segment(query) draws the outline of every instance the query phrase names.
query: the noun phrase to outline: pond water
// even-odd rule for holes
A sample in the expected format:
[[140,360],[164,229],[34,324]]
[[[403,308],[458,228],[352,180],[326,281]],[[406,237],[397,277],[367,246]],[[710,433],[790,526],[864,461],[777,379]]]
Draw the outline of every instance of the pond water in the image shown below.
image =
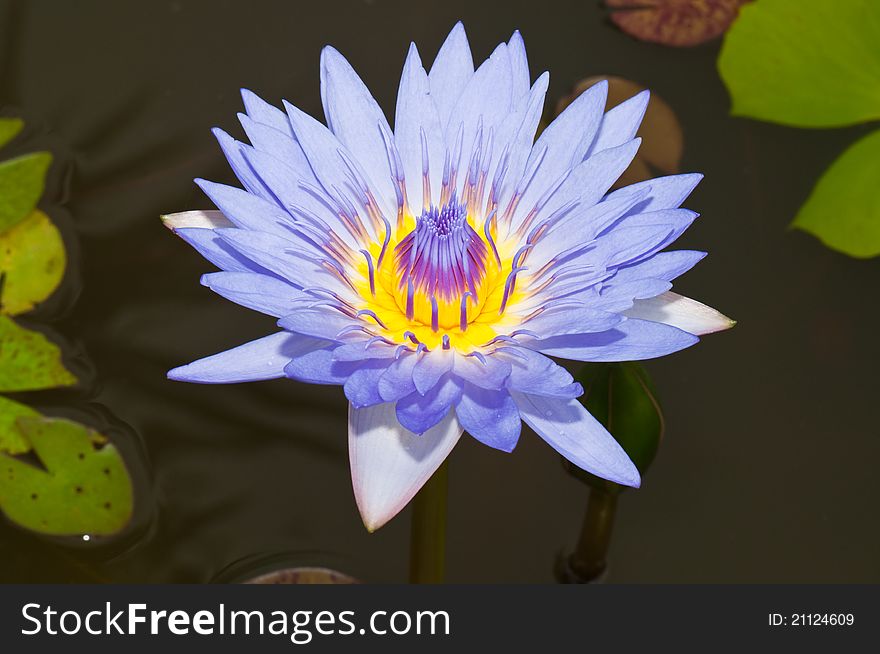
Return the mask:
[[[88,372],[83,392],[34,396],[37,405],[102,426],[124,451],[136,480],[139,502],[134,526],[125,537],[111,542],[44,539],[0,522],[0,581],[204,582],[259,569],[261,560],[327,565],[368,581],[406,580],[409,512],[371,536],[360,523],[351,491],[346,447],[346,402],[340,389],[279,381],[233,386],[197,386],[166,381],[166,369],[273,331],[273,320],[219,299],[197,281],[211,266],[160,225],[159,214],[211,206],[192,183],[194,176],[234,183],[209,129],[218,125],[238,135],[239,87],[248,87],[276,104],[283,97],[319,117],[318,59],[321,46],[331,42],[349,58],[389,114],[406,48],[414,39],[428,61],[455,20],[464,20],[477,59],[519,27],[525,36],[533,76],[551,70],[548,110],[582,77],[616,74],[655,89],[673,108],[684,127],[684,169],[707,175],[686,205],[703,214],[677,245],[711,253],[675,287],[739,320],[737,327],[676,355],[647,364],[666,412],[667,436],[641,490],[627,493],[620,502],[608,582],[880,582],[880,523],[875,517],[880,488],[880,406],[877,383],[880,264],[841,256],[788,225],[822,170],[865,129],[797,130],[728,117],[729,99],[714,67],[719,43],[679,50],[637,42],[614,29],[597,2],[267,2],[0,2],[0,106],[27,121],[35,143],[53,149],[57,162],[46,198],[54,201],[78,268],[58,301],[38,313],[66,338]],[[550,582],[555,554],[574,545],[585,504],[586,489],[563,471],[559,456],[526,430],[514,454],[505,455],[464,438],[451,457],[448,579],[455,582]]]

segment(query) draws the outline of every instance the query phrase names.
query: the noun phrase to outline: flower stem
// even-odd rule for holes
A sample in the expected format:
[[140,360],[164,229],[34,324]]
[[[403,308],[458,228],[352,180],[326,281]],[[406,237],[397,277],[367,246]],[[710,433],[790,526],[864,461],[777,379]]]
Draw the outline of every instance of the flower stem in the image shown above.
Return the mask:
[[596,581],[606,569],[606,558],[610,543],[617,503],[617,493],[594,488],[590,492],[586,511],[579,540],[575,550],[569,558],[569,569],[576,577],[577,583],[590,583]]
[[432,584],[443,583],[445,567],[446,517],[448,477],[447,463],[444,462],[422,488],[414,499],[411,525],[410,564],[410,582],[416,584]]

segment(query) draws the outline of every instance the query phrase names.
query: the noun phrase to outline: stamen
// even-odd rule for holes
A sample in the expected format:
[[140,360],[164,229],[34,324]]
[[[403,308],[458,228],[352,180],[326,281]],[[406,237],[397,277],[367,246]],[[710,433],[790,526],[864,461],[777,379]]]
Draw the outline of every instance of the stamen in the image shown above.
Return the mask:
[[486,365],[486,359],[481,353],[477,351],[474,351],[464,356],[469,357],[473,357],[477,359],[481,364]]
[[368,268],[370,289],[372,296],[375,297],[375,284],[374,269],[371,255],[366,249],[361,249],[360,251],[364,256],[366,260]]
[[414,285],[412,279],[410,278],[407,283],[406,315],[408,320],[412,320],[414,316]]
[[487,217],[484,223],[484,234],[491,247],[496,260],[498,267],[501,268],[502,264],[500,256],[493,238],[491,234],[491,224],[496,215],[496,209],[493,209],[491,213]]
[[416,344],[420,344],[420,342],[413,332],[409,330],[404,332],[403,337],[404,340],[409,339],[412,343]]
[[385,233],[382,246],[377,262],[377,268],[381,267],[390,239],[391,226],[389,221],[384,215],[380,215],[382,221],[385,227]]
[[470,291],[463,293],[460,306],[460,328],[462,332],[466,331],[468,326],[467,313],[467,301],[469,297],[475,297]]
[[361,309],[356,313],[356,317],[360,317],[364,315],[368,316],[374,319],[377,324],[384,329],[387,329],[387,327],[376,314],[373,310],[367,309]]
[[510,296],[514,290],[516,275],[520,272],[527,269],[526,267],[514,267],[511,271],[506,279],[502,301],[499,310],[499,314],[503,314]]
[[450,339],[448,334],[444,334],[442,338],[442,347],[445,351],[450,349]]
[[432,314],[431,323],[431,327],[433,332],[437,332],[439,329],[439,311],[437,302],[436,297],[432,294],[430,299],[431,301],[431,310]]

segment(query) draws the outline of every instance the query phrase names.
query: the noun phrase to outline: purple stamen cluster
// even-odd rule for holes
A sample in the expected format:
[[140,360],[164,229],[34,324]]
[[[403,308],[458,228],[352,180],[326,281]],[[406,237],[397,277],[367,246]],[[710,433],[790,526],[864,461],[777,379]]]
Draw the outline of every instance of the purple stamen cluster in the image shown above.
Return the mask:
[[466,205],[459,203],[454,194],[447,203],[440,207],[431,206],[417,219],[416,226],[395,248],[400,290],[406,288],[408,297],[414,292],[419,292],[430,298],[438,298],[444,302],[459,301],[468,291],[474,299],[486,270],[487,249],[485,244],[468,222]]

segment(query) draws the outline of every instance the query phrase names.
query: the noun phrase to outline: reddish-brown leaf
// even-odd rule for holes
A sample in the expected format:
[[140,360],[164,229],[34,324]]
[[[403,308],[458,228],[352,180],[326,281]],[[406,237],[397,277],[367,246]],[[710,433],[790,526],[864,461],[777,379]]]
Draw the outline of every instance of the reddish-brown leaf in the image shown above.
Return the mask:
[[[655,177],[659,174],[673,174],[679,172],[683,149],[683,132],[676,115],[667,103],[656,94],[652,92],[646,113],[637,134],[642,138],[642,144],[636,157],[614,186],[616,188]],[[645,89],[641,85],[623,78],[611,76],[595,76],[580,81],[575,87],[570,95],[560,99],[557,105],[557,114],[561,111],[586,89],[604,79],[609,81],[606,111]]]
[[681,47],[698,45],[718,37],[725,32],[737,17],[739,7],[749,0],[606,0],[606,6],[611,10],[610,19],[625,33],[640,40],[671,46]]

